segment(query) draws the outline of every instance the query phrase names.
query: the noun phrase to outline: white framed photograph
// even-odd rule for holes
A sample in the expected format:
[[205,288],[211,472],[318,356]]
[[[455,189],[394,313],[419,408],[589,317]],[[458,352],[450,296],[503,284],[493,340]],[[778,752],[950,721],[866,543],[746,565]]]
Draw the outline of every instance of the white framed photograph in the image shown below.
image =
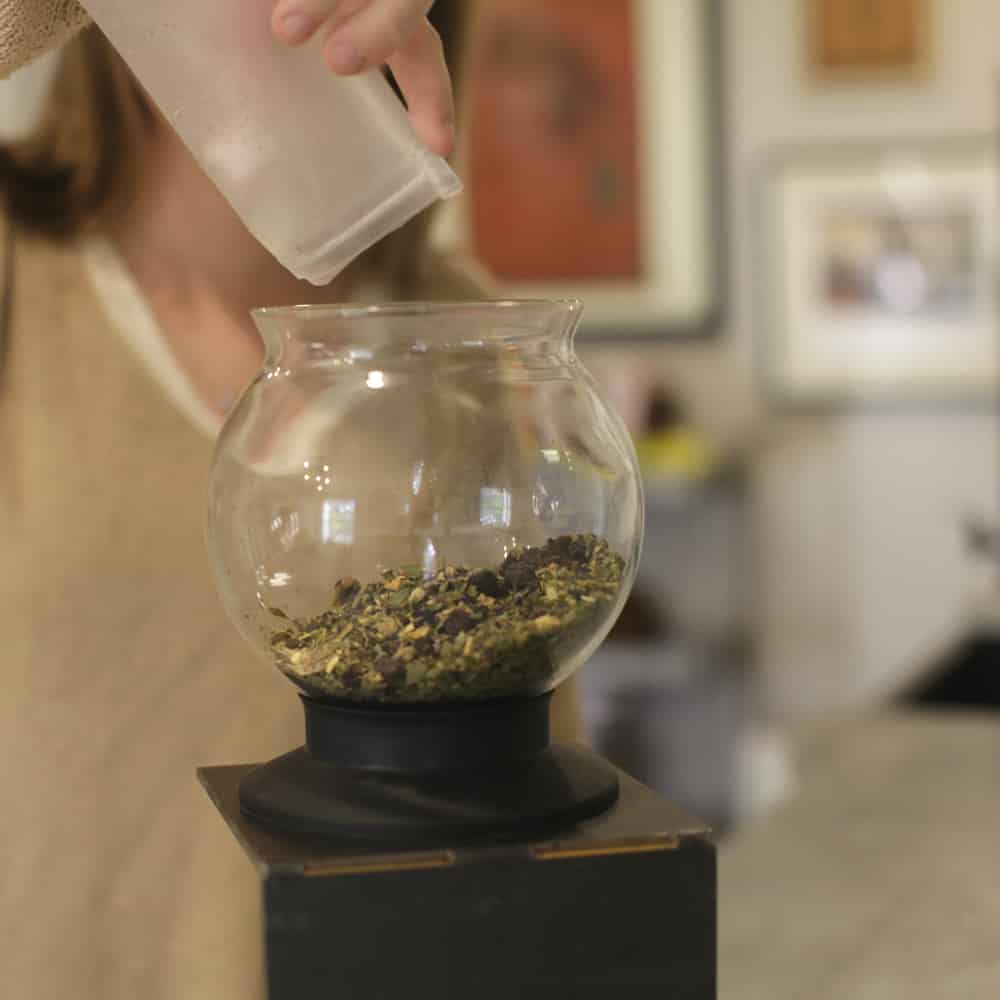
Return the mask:
[[449,207],[444,231],[470,248],[498,281],[502,295],[549,298],[576,297],[584,300],[583,332],[603,337],[702,335],[716,327],[721,283],[719,114],[719,0],[484,0],[478,7],[476,42],[470,59],[462,170],[467,192]]
[[756,332],[769,388],[779,400],[795,403],[832,403],[852,400],[991,401],[997,386],[997,316],[998,178],[995,140],[991,137],[971,137],[930,144],[817,148],[781,156],[764,178],[757,286],[762,300]]

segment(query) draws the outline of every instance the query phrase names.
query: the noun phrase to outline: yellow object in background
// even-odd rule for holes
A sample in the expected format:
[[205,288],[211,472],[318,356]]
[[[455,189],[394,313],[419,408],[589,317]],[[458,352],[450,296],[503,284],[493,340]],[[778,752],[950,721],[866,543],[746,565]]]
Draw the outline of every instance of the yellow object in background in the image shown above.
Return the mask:
[[698,432],[688,427],[675,428],[641,436],[634,441],[641,470],[645,477],[652,478],[663,476],[693,480],[703,479],[712,472],[717,463],[716,451],[705,437]]

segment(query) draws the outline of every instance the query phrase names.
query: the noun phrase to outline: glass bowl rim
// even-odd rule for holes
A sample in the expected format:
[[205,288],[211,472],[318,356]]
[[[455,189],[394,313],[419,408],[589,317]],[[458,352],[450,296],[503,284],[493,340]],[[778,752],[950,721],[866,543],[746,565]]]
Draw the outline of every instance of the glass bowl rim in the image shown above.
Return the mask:
[[581,313],[584,305],[579,298],[507,298],[460,300],[416,300],[366,304],[359,303],[301,304],[256,307],[250,311],[252,316],[266,319],[299,318],[310,316],[323,316],[346,320],[376,319],[382,317],[426,316],[430,315],[469,312],[495,313],[499,310],[508,309],[530,314],[552,312],[570,316]]

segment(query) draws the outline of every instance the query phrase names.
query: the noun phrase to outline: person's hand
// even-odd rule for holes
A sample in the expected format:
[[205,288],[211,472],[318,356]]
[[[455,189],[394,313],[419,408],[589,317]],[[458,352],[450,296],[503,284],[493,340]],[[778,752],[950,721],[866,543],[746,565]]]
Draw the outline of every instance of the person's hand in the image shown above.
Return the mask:
[[439,36],[425,17],[434,0],[277,0],[272,15],[272,28],[279,39],[289,45],[301,45],[318,34],[322,35],[324,58],[331,71],[343,75],[353,75],[371,67],[388,64],[406,100],[415,129],[426,144],[438,154],[447,155],[452,151],[455,139],[453,98],[451,84]]

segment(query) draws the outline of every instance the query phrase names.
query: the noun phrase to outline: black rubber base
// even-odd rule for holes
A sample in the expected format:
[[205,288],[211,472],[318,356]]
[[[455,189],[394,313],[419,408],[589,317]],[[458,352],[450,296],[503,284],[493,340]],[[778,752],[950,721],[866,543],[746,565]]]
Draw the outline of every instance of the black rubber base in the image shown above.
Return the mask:
[[453,771],[508,766],[533,758],[549,744],[549,711],[551,695],[460,705],[390,705],[373,707],[360,704],[321,702],[303,695],[307,751],[312,758],[342,767],[396,773]]
[[416,773],[394,773],[338,766],[312,757],[304,746],[255,769],[240,784],[240,805],[245,815],[271,829],[393,844],[448,845],[470,838],[524,836],[546,833],[596,815],[608,809],[618,797],[618,779],[613,769],[597,755],[576,746],[549,746],[526,761],[498,768]]

